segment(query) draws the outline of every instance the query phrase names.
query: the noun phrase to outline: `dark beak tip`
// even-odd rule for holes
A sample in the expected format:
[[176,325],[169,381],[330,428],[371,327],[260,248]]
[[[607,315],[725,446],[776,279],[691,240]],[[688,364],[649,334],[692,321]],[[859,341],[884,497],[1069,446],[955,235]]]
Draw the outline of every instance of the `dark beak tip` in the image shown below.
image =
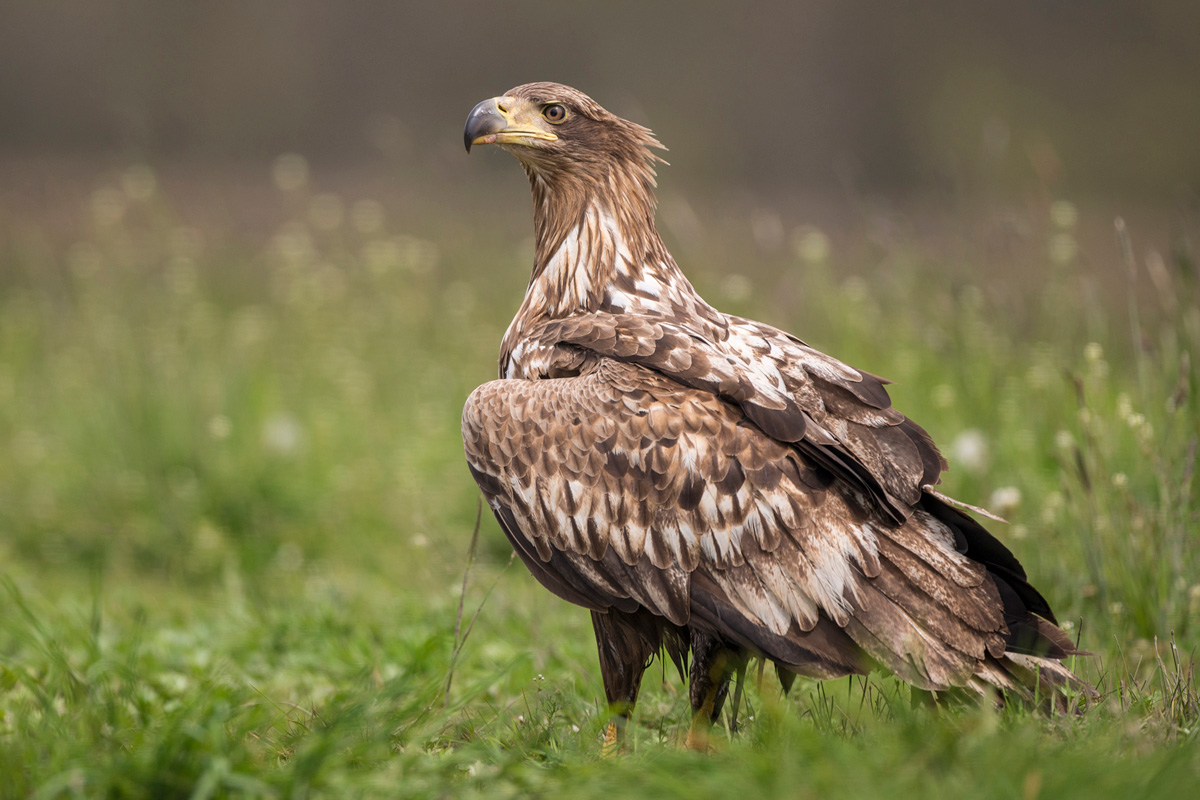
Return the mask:
[[472,109],[466,121],[464,132],[464,146],[469,154],[473,142],[482,136],[497,133],[505,128],[507,123],[498,112],[496,99],[492,98],[479,103]]

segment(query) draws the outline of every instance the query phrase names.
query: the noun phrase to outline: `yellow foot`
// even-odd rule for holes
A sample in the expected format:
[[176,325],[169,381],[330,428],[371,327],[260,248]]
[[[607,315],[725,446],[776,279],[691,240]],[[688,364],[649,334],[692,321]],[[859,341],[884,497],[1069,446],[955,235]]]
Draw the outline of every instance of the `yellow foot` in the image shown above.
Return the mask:
[[700,752],[708,752],[711,748],[711,738],[710,734],[711,726],[705,714],[702,712],[695,715],[686,737],[685,746],[689,749]]
[[621,739],[618,727],[615,721],[610,721],[605,731],[604,740],[601,751],[602,757],[612,757],[618,755],[621,751]]

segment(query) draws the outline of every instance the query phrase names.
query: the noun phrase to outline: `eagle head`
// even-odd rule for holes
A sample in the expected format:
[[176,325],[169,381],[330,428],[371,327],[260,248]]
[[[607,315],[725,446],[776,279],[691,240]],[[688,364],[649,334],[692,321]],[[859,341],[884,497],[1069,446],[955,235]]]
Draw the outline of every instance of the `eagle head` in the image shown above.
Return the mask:
[[496,144],[516,157],[527,170],[546,178],[561,176],[604,178],[605,166],[616,166],[623,162],[646,165],[658,160],[646,148],[663,148],[648,129],[612,114],[584,93],[561,84],[538,82],[515,87],[503,95],[479,102],[470,112],[464,129],[464,142],[468,153],[473,145]]

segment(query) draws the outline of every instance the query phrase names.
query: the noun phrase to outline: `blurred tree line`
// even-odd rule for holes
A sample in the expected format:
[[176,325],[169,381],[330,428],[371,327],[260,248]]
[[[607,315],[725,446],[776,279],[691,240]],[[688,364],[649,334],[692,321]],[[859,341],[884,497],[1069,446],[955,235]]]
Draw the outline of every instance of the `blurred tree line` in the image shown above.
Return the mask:
[[670,147],[688,150],[688,171],[701,181],[766,185],[804,181],[815,186],[841,183],[898,189],[963,185],[1011,186],[1068,180],[1073,190],[1175,197],[1200,187],[1200,4],[1190,0],[1006,0],[930,0],[920,3],[769,0],[752,4],[722,2],[596,3],[357,0],[215,0],[199,3],[182,0],[5,0],[0,3],[0,153],[101,153],[135,157],[255,158],[293,149],[317,157],[352,160],[381,155],[415,166],[451,156],[465,114],[474,102],[525,81],[548,79],[574,84],[618,112],[651,125]]

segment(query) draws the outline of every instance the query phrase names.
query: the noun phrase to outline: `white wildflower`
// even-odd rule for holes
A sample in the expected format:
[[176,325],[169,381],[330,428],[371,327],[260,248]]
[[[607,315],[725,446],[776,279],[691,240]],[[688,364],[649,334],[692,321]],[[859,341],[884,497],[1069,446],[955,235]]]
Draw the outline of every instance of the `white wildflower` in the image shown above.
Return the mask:
[[1020,489],[1014,486],[1007,486],[998,488],[992,492],[989,502],[989,508],[995,511],[1002,516],[1006,516],[1016,509],[1020,504],[1022,498]]
[[960,464],[969,471],[975,473],[980,473],[986,470],[989,458],[989,448],[987,440],[983,432],[977,429],[968,429],[961,432],[952,442],[951,449],[955,463]]
[[303,442],[303,429],[294,417],[286,413],[278,413],[269,418],[264,424],[262,434],[262,443],[265,449],[279,455],[290,455],[300,448]]

